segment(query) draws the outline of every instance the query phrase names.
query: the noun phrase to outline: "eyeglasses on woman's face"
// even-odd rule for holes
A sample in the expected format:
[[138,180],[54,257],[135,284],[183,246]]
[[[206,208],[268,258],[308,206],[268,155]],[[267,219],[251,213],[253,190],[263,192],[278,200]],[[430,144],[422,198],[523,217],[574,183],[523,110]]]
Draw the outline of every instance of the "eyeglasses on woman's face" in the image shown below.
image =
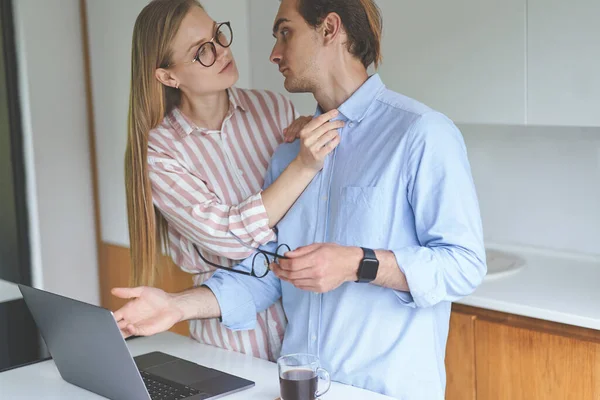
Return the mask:
[[215,42],[225,49],[231,46],[233,39],[233,34],[230,22],[229,21],[216,24],[215,34],[210,40],[201,44],[195,53],[193,60],[168,64],[166,68],[181,64],[189,64],[197,62],[206,67],[211,67],[217,61],[217,51]]

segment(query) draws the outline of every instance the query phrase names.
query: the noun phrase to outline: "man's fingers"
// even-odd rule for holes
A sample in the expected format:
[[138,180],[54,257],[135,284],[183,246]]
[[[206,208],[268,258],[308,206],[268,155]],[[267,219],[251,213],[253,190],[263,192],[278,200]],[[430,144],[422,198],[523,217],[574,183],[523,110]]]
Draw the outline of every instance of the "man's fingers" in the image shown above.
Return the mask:
[[292,258],[296,258],[301,257],[314,251],[318,249],[321,245],[320,243],[315,243],[308,245],[299,247],[296,249],[292,251],[287,252],[283,255],[286,257]]
[[270,265],[270,269],[277,277],[281,279],[285,276],[285,272],[278,263],[271,263]]
[[111,289],[111,292],[114,296],[125,299],[134,298],[140,297],[144,288],[145,287],[136,287],[132,288],[115,288]]
[[293,283],[299,280],[315,280],[315,272],[313,268],[308,268],[298,271],[288,271],[281,269],[279,278]]
[[310,269],[296,272],[292,272],[286,271],[282,269],[276,264],[271,266],[271,270],[275,273],[276,276],[282,280],[290,283],[296,287],[303,290],[307,291],[316,292],[320,292],[320,289],[317,283],[317,279],[311,276],[314,273]]
[[118,311],[113,312],[113,316],[116,321],[118,322],[122,320],[123,318],[123,313],[122,309],[116,310]]
[[163,319],[154,318],[150,318],[136,324],[135,323],[136,332],[136,336],[150,336],[161,332],[164,330],[169,329],[172,325],[163,330],[166,325],[162,324],[165,322]]
[[139,301],[139,300],[135,299],[129,301],[119,309],[112,313],[114,317],[117,322],[124,320],[131,320],[131,315],[136,315],[135,308]]
[[138,331],[135,325],[131,324],[128,324],[125,329],[126,332],[131,336],[139,336],[137,332]]
[[153,334],[154,333],[152,327],[152,325],[148,323],[139,323],[137,324],[128,324],[126,330],[130,335],[137,336],[149,336]]
[[280,268],[286,271],[299,271],[315,267],[315,259],[312,253],[310,253],[304,256],[292,259],[279,259]]
[[321,292],[320,288],[316,285],[315,280],[311,279],[302,279],[290,282],[291,283],[296,287],[299,289],[307,291],[319,293]]

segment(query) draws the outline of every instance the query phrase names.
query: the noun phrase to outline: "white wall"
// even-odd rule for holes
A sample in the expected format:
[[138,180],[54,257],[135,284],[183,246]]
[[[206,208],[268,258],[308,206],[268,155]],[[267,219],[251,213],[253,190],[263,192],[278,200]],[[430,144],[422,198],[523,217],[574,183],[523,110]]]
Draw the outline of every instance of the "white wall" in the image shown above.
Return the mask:
[[[147,0],[86,0],[88,15],[88,19],[91,68],[99,185],[102,237],[103,241],[119,245],[129,246],[123,165],[123,159],[126,143],[126,129],[130,81],[131,41],[134,23],[138,14],[148,2]],[[237,87],[250,87],[250,58],[248,28],[248,13],[246,1],[232,0],[204,0],[202,3],[212,18],[218,21],[230,20],[234,31],[234,41],[232,48],[240,74]]]
[[21,100],[26,167],[34,285],[96,304],[100,303],[99,296],[91,170],[89,160],[89,146],[79,4],[78,0],[20,0],[14,2]]
[[533,124],[572,126],[600,126],[600,59],[600,47],[598,41],[600,37],[600,25],[597,20],[600,15],[600,0],[527,0],[528,20],[527,35],[528,75],[527,79],[528,95],[528,121]]
[[505,244],[516,244],[600,255],[600,128],[537,127],[462,125],[461,129],[467,145],[473,173],[480,201],[486,241]]
[[527,15],[525,0],[417,0],[377,0],[384,17],[382,50],[384,58],[380,71],[382,77],[389,87],[410,97],[415,97],[446,114],[455,121],[496,124],[524,124],[526,120],[526,38]]

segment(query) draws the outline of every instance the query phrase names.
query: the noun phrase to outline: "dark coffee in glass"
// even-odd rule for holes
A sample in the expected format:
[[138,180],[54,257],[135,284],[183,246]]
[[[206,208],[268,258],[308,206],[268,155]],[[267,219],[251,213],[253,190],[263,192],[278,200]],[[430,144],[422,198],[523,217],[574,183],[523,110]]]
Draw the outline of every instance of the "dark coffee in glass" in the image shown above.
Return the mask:
[[[320,367],[319,359],[315,356],[307,354],[294,354],[280,357],[278,361],[281,400],[314,400],[329,390],[330,386],[330,378],[328,372]],[[318,392],[318,384],[319,378],[325,381],[326,387],[324,391]]]
[[317,392],[318,378],[314,371],[307,369],[297,369],[293,370],[289,370],[280,375],[280,381],[281,398],[284,400],[314,400],[316,392]]

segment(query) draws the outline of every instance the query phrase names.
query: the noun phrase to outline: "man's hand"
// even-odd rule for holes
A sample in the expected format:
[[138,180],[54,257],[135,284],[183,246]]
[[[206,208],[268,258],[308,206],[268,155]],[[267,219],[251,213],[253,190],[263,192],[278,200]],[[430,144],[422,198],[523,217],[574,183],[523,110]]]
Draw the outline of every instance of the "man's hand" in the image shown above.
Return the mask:
[[282,280],[286,281],[303,290],[321,293],[327,292],[335,289],[345,282],[350,281],[356,281],[358,267],[364,252],[358,247],[347,247],[329,243],[317,243],[294,250],[285,254],[290,259],[279,259],[279,265],[271,263],[271,270]]
[[114,312],[114,316],[124,337],[133,335],[140,336],[148,336],[166,331],[172,327],[175,323],[180,322],[183,318],[183,312],[177,305],[174,295],[167,293],[160,289],[149,287],[136,287],[134,288],[115,288],[111,290],[112,294],[118,297],[126,299],[131,299],[125,306]]

